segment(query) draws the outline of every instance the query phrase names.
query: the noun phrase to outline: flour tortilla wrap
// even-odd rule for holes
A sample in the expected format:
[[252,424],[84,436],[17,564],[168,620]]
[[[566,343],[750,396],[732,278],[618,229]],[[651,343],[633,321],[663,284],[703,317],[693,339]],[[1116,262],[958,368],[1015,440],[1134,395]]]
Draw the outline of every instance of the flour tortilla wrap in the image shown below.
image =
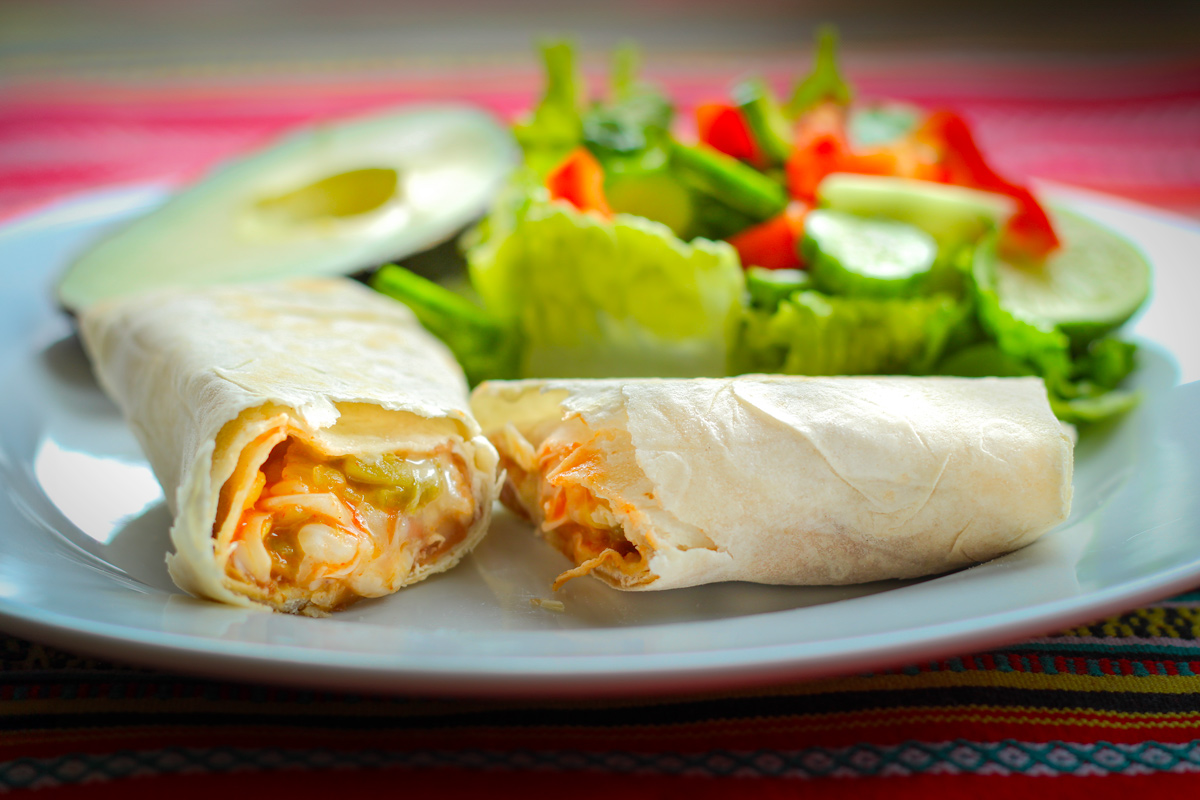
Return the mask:
[[622,590],[656,590],[731,580],[779,584],[831,585],[935,574],[998,556],[1028,544],[1067,518],[1072,492],[1073,442],[1052,414],[1041,379],[744,376],[730,379],[489,382],[475,389],[471,405],[486,435],[497,445],[508,480],[501,499],[533,521],[541,535],[576,563],[556,583],[589,573]]
[[446,348],[421,328],[407,308],[348,279],[328,279],[214,288],[159,291],[97,305],[80,315],[82,338],[101,385],[122,410],[161,483],[174,519],[168,568],[177,585],[190,593],[235,605],[320,615],[360,598],[384,595],[455,565],[485,534],[496,490],[496,453],[468,411],[466,380]]

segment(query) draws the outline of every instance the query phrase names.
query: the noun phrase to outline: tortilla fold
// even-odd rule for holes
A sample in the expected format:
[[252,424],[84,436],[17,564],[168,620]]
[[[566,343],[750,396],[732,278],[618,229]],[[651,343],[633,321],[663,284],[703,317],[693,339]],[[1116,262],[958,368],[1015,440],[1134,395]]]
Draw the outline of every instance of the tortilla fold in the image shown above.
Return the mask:
[[170,572],[177,585],[192,594],[235,605],[322,616],[358,599],[388,594],[456,564],[485,534],[496,492],[496,454],[468,410],[466,380],[446,347],[422,329],[406,307],[345,278],[157,291],[98,304],[80,315],[80,333],[100,384],[121,409],[163,487],[172,514]]
[[936,574],[985,560],[1025,546],[1066,519],[1072,496],[1073,441],[1051,412],[1041,379],[745,376],[726,379],[668,380],[536,380],[484,383],[472,394],[472,407],[486,435],[497,445],[508,478],[501,499],[534,522],[540,534],[575,563],[555,584],[589,573],[622,590],[656,590],[735,580],[779,584],[833,585]]

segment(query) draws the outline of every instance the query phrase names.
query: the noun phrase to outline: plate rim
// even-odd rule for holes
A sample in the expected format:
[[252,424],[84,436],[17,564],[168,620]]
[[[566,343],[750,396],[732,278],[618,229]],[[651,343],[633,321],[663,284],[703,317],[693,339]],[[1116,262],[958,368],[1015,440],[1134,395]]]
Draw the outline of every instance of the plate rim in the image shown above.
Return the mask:
[[[818,641],[706,650],[689,653],[647,653],[581,656],[566,669],[549,663],[562,657],[489,655],[489,669],[472,668],[466,656],[440,656],[464,664],[437,663],[422,667],[395,667],[378,654],[352,653],[351,664],[328,658],[329,650],[233,640],[214,641],[192,635],[82,619],[0,596],[0,617],[4,629],[34,640],[107,658],[222,679],[254,682],[246,673],[249,665],[270,665],[272,682],[301,686],[428,694],[448,693],[477,696],[518,696],[638,695],[673,690],[686,691],[747,686],[785,680],[807,680],[867,668],[878,669],[992,647],[1166,597],[1195,584],[1200,577],[1200,549],[1193,561],[1103,589],[990,614],[927,624],[906,630],[904,642],[879,632]],[[0,222],[0,242],[62,225],[97,224],[153,205],[168,196],[170,183],[141,182],[100,188],[68,197]],[[1136,202],[1062,184],[1038,183],[1053,197],[1096,202],[1200,234],[1200,222]],[[301,654],[325,654],[325,658],[295,658]],[[264,648],[287,654],[284,659],[266,652]],[[614,676],[628,684],[614,686]]]
[[[1073,596],[1031,607],[916,627],[916,640],[873,646],[873,641],[890,637],[877,633],[822,641],[821,645],[856,642],[855,648],[835,648],[819,654],[803,653],[813,642],[707,651],[698,655],[706,664],[679,664],[680,653],[585,656],[587,669],[545,668],[562,656],[488,656],[490,664],[503,663],[502,670],[455,669],[471,657],[441,657],[455,663],[438,663],[415,669],[399,669],[385,663],[361,664],[361,660],[382,661],[382,656],[357,654],[358,663],[271,657],[254,651],[263,649],[263,643],[223,642],[222,650],[211,650],[211,641],[176,633],[154,633],[127,626],[86,621],[84,627],[60,623],[58,613],[12,614],[9,600],[0,597],[0,614],[5,630],[42,642],[110,659],[212,678],[254,683],[260,681],[246,675],[248,666],[271,665],[272,682],[298,687],[429,695],[448,694],[478,697],[570,698],[584,696],[635,696],[751,687],[781,681],[802,681],[849,674],[865,668],[875,671],[987,649],[1161,599],[1194,585],[1200,576],[1200,554],[1192,563],[1169,570],[1171,577],[1161,581],[1161,573],[1100,592]],[[640,663],[636,670],[612,669],[631,659]],[[616,686],[612,677],[637,684]],[[272,645],[291,654],[297,648]],[[751,652],[758,658],[741,658]]]

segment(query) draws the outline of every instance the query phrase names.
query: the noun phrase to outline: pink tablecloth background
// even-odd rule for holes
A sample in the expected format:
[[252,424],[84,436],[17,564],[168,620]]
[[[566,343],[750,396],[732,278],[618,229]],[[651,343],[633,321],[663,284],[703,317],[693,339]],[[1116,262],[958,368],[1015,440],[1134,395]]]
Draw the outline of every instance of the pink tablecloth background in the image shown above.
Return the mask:
[[[259,144],[297,124],[408,103],[455,100],[479,104],[507,118],[530,106],[541,82],[531,54],[528,64],[501,63],[486,67],[293,77],[277,74],[239,76],[233,67],[206,74],[143,75],[134,80],[29,81],[0,88],[0,218],[94,187],[148,181],[184,182],[220,159]],[[1100,190],[1200,217],[1200,59],[1111,61],[1092,58],[1029,61],[943,57],[922,59],[871,58],[851,63],[851,76],[863,98],[901,97],[931,108],[945,107],[961,111],[974,124],[987,153],[1001,171],[1015,178],[1037,177]],[[650,76],[667,85],[684,113],[697,102],[720,95],[749,65],[736,61],[676,61],[650,68]],[[781,89],[807,66],[802,60],[775,60],[759,64]]]

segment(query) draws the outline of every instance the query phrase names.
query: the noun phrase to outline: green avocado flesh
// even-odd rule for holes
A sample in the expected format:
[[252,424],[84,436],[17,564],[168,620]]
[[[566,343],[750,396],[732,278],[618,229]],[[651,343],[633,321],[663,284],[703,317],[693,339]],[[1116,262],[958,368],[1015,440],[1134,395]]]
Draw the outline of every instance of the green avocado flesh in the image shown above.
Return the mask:
[[516,161],[516,147],[508,130],[484,111],[466,107],[440,104],[313,127],[287,136],[270,147],[228,163],[169,199],[164,205],[96,243],[70,265],[57,286],[58,301],[69,311],[78,311],[98,301],[158,287],[203,285],[349,274],[424,250],[450,237],[482,213]]

